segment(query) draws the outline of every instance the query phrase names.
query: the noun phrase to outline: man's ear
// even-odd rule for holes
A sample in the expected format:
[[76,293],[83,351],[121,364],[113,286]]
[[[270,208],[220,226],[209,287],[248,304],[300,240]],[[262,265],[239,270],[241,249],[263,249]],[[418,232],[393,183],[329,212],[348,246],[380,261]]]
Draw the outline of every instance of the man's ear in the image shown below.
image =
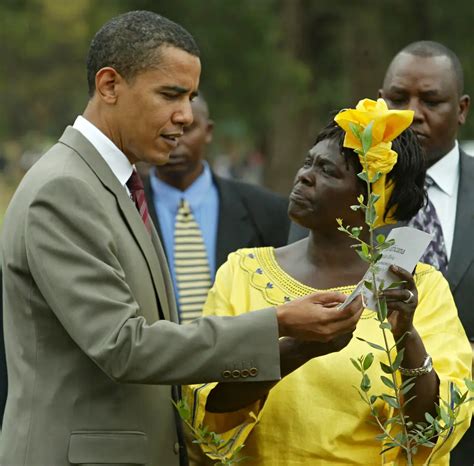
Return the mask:
[[123,83],[124,79],[122,77],[114,68],[110,67],[104,67],[99,70],[96,74],[95,79],[95,84],[96,88],[95,93],[101,100],[108,104],[115,104],[117,100],[117,89],[119,85]]
[[214,121],[209,119],[207,122],[206,135],[205,141],[207,145],[208,144],[212,141],[213,137]]
[[469,95],[464,95],[460,98],[459,103],[459,109],[458,124],[460,125],[464,125],[466,121],[470,105],[470,99]]

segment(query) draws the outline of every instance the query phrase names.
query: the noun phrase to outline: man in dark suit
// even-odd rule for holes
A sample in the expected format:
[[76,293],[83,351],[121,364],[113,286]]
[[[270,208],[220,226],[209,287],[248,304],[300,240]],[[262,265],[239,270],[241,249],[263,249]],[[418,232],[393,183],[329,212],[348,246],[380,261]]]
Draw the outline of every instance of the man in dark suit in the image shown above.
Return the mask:
[[[434,239],[435,249],[426,262],[442,266],[442,259],[434,257],[435,253],[446,255],[448,270],[444,272],[454,297],[462,323],[474,349],[474,249],[472,245],[472,237],[474,229],[474,159],[466,154],[458,145],[457,136],[459,127],[465,123],[469,109],[470,99],[464,92],[463,70],[458,57],[444,45],[429,41],[420,41],[411,44],[400,51],[393,59],[387,70],[382,89],[378,92],[392,109],[412,109],[415,113],[412,128],[417,134],[426,154],[427,168],[427,179],[432,180],[427,188],[428,197],[436,212],[441,228],[440,234]],[[472,426],[452,454],[451,465],[470,465],[474,459],[474,432]]]
[[[199,96],[192,103],[194,120],[191,126],[185,128],[178,145],[171,153],[169,163],[151,168],[145,183],[145,191],[152,219],[163,242],[175,286],[175,292],[180,305],[180,288],[181,283],[177,283],[175,261],[175,231],[180,202],[184,199],[188,202],[198,225],[205,245],[206,257],[209,268],[209,280],[201,289],[195,289],[194,306],[183,303],[179,306],[181,320],[185,322],[199,316],[209,287],[214,279],[216,270],[225,262],[229,253],[243,247],[270,246],[278,247],[286,244],[289,227],[289,221],[287,213],[287,200],[262,188],[242,182],[222,178],[213,174],[205,159],[206,150],[212,139],[213,123],[209,116],[208,106],[203,97]],[[185,300],[191,301],[187,290]]]
[[[142,183],[134,168],[135,162],[166,163],[184,128],[192,123],[191,100],[197,93],[201,67],[198,48],[190,34],[178,25],[152,12],[136,11],[115,17],[102,27],[91,42],[87,65],[90,98],[84,112],[56,143],[25,175],[12,199],[4,219],[2,235],[5,346],[9,376],[9,391],[0,441],[0,465],[47,466],[118,464],[177,466],[186,462],[178,441],[179,427],[171,401],[173,384],[222,381],[274,383],[292,367],[303,364],[319,351],[334,351],[334,337],[345,335],[338,347],[346,345],[362,311],[360,301],[340,312],[332,306],[344,300],[344,295],[336,293],[315,294],[293,302],[230,319],[204,318],[185,326],[177,325],[177,315],[171,279],[158,235],[149,219]],[[278,336],[294,337],[279,342]]]

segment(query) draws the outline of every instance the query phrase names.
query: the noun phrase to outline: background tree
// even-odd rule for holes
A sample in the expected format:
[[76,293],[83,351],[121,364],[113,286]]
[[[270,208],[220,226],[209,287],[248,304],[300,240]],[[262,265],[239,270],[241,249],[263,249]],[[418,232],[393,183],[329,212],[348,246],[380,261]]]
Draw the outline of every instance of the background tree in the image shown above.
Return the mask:
[[[182,24],[194,34],[201,48],[203,67],[201,88],[210,104],[212,115],[216,123],[214,154],[227,153],[240,158],[255,148],[265,155],[265,185],[287,195],[295,172],[320,127],[327,121],[329,111],[353,104],[363,97],[375,97],[390,59],[402,47],[415,40],[428,39],[441,41],[458,54],[464,66],[466,78],[466,91],[474,93],[474,69],[472,41],[468,40],[474,21],[473,0],[451,0],[447,9],[445,0],[362,0],[358,2],[347,0],[205,0],[76,0],[72,2],[57,0],[3,0],[0,4],[0,38],[3,48],[0,60],[0,160],[7,159],[10,170],[0,180],[0,212],[20,173],[10,169],[26,149],[41,151],[43,146],[60,135],[65,124],[72,122],[85,106],[87,91],[84,65],[86,52],[93,33],[110,17],[130,9],[147,9],[161,13]],[[461,131],[461,138],[474,140],[474,116]]]

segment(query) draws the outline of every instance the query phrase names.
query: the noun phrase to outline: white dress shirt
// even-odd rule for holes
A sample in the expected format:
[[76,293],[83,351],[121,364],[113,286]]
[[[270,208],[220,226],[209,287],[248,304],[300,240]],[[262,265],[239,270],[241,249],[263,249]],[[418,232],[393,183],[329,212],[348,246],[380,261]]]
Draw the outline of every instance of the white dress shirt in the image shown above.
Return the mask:
[[125,188],[130,196],[130,193],[126,184],[132,174],[133,166],[123,152],[103,133],[94,125],[82,116],[78,116],[73,124],[73,128],[79,131],[95,148],[103,158],[119,181]]
[[454,233],[458,191],[460,175],[459,171],[460,157],[458,141],[456,141],[453,149],[427,170],[427,174],[436,182],[428,190],[428,195],[436,210],[442,229],[447,253],[448,261],[451,255]]

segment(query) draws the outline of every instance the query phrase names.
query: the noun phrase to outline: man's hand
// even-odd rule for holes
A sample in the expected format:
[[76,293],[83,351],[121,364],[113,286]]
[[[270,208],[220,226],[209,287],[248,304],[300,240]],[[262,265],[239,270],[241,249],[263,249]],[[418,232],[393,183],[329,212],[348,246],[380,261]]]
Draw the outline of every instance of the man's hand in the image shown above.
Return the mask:
[[277,307],[277,316],[280,336],[287,336],[302,340],[313,341],[327,343],[342,335],[350,335],[354,331],[363,309],[361,297],[359,296],[343,310],[339,310],[336,306],[345,301],[346,296],[338,292],[323,292],[313,294],[284,304]]

